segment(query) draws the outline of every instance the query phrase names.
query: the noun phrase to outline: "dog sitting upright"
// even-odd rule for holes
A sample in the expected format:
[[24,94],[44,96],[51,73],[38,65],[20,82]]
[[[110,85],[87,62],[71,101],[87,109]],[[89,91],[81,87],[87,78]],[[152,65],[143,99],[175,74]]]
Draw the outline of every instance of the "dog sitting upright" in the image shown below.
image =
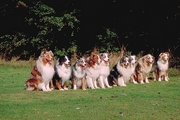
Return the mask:
[[50,89],[50,84],[49,84],[50,82],[52,86],[52,80],[54,73],[54,56],[52,52],[53,51],[49,51],[43,50],[40,55],[37,61],[36,60],[36,64],[32,69],[30,79],[29,78],[26,82],[26,90],[39,90],[46,91],[50,91],[53,89]]
[[86,71],[86,59],[83,57],[79,57],[81,58],[78,58],[72,68],[72,72],[71,83],[71,87],[75,90],[77,90],[77,88],[81,88],[82,90],[86,90],[86,83],[85,79]]
[[149,82],[148,78],[155,60],[154,56],[153,56],[150,54],[146,54],[137,61],[137,64],[135,68],[134,76],[134,80],[142,84],[144,84],[145,81],[145,83],[149,83]]
[[87,87],[93,89],[99,88],[97,85],[97,80],[100,74],[100,58],[99,54],[94,53],[90,53],[92,54],[86,59],[87,66],[86,73],[86,79]]
[[168,81],[169,79],[168,75],[169,63],[169,58],[170,56],[168,52],[163,52],[159,54],[159,57],[156,64],[154,72],[153,71],[154,80],[158,80],[159,81],[163,80]]
[[111,88],[113,87],[109,85],[108,80],[107,78],[110,73],[109,58],[108,53],[100,53],[100,60],[101,58],[100,67],[100,73],[99,77],[98,82],[101,88],[105,88],[106,87]]
[[71,65],[70,60],[68,56],[62,56],[58,57],[58,58],[56,62],[56,64],[54,68],[55,68],[55,74],[53,78],[53,84],[55,88],[61,90],[61,91],[65,90],[69,90],[68,89],[66,85],[66,82],[70,79],[72,70],[71,69]]
[[128,86],[126,85],[127,81],[129,81],[132,74],[131,69],[129,69],[130,64],[129,62],[129,58],[128,56],[124,56],[121,58],[120,59],[116,65],[111,69],[110,74],[108,77],[108,79],[109,85],[114,86],[112,85],[124,86]]

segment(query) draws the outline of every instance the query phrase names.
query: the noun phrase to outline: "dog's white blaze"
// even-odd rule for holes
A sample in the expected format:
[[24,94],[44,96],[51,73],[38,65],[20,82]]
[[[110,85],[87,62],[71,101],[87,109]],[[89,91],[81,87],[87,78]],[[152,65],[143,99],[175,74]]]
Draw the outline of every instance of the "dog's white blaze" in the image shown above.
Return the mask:
[[104,60],[107,61],[109,60],[108,54],[106,53],[104,53],[104,57],[105,55]]
[[149,59],[150,57],[149,62],[153,62],[153,59],[151,55],[149,55]]
[[133,64],[137,63],[136,62],[136,57],[135,56],[131,56],[132,59],[134,59],[130,62]]
[[168,60],[168,55],[166,54],[164,54],[164,60]]
[[66,60],[65,64],[69,64],[70,62],[69,58],[66,56],[65,55]]
[[125,65],[127,66],[129,63],[128,58],[125,58]]

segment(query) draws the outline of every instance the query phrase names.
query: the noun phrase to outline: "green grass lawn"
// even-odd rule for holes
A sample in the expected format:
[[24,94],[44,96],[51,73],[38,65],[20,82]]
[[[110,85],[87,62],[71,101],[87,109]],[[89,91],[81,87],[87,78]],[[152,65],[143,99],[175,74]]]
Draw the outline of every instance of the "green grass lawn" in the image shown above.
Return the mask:
[[0,68],[0,120],[8,120],[12,119],[21,120],[58,120],[56,119],[63,120],[114,120],[118,119],[131,120],[180,120],[180,78],[178,74],[177,70],[172,70],[170,76],[170,82],[161,81],[163,82],[152,81],[148,84],[138,84],[136,85],[131,83],[127,84],[127,87],[116,87],[104,89],[96,89],[94,90],[88,89],[84,91],[79,89],[75,91],[74,90],[62,91],[55,90],[50,92],[34,91],[26,91],[24,84],[27,78],[29,77],[31,69],[30,67],[26,67],[10,66],[2,65]]

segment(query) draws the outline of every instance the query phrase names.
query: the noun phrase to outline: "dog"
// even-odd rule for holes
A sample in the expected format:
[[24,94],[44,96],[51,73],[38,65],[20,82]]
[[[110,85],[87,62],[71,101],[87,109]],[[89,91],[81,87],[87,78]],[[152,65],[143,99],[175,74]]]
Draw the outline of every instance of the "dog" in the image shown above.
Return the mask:
[[71,68],[71,64],[70,59],[69,57],[65,55],[66,56],[59,56],[56,62],[56,64],[54,68],[55,69],[55,73],[53,77],[53,84],[55,89],[58,89],[62,91],[67,90],[68,90],[68,87],[66,86],[66,82],[70,79],[72,71]]
[[134,73],[136,65],[137,60],[136,59],[136,55],[130,55],[129,57],[128,55],[130,65],[129,63],[129,66],[130,72],[128,73],[132,74],[130,78],[130,82],[131,81],[133,82],[131,83],[138,84],[136,80],[135,82],[134,75]]
[[144,84],[145,81],[145,83],[149,83],[149,82],[148,78],[155,60],[154,56],[150,54],[146,54],[137,61],[137,64],[135,68],[134,76],[134,80],[138,82],[139,83]]
[[91,53],[91,54],[86,60],[87,65],[86,74],[86,79],[87,87],[91,89],[95,89],[100,87],[97,86],[97,78],[99,77],[100,73],[100,58],[99,54]]
[[86,75],[86,61],[85,57],[81,57],[77,59],[72,68],[72,72],[71,83],[71,88],[74,88],[72,89],[77,90],[77,88],[81,88],[82,90],[86,90],[86,83],[85,79]]
[[168,74],[169,64],[169,60],[170,56],[168,52],[164,52],[160,53],[157,61],[155,67],[153,74],[154,80],[158,80],[159,81],[163,80],[168,81],[169,79]]
[[49,51],[43,50],[40,55],[35,65],[32,69],[30,77],[25,83],[26,85],[26,90],[30,90],[30,91],[34,90],[51,91],[53,90],[51,89],[50,88],[50,82],[52,86],[52,79],[55,72],[54,69],[54,55],[52,51]]
[[108,80],[107,78],[110,73],[109,58],[108,53],[100,53],[100,60],[101,58],[100,67],[100,73],[99,77],[98,82],[100,86],[100,87],[104,89],[106,87],[111,88],[113,87],[109,85]]
[[135,61],[134,58],[135,60],[135,56],[123,56],[113,68],[111,69],[110,74],[108,77],[108,81],[110,85],[126,86],[127,86],[126,83],[128,83],[130,81],[132,74],[133,76],[134,70],[134,66],[132,66]]

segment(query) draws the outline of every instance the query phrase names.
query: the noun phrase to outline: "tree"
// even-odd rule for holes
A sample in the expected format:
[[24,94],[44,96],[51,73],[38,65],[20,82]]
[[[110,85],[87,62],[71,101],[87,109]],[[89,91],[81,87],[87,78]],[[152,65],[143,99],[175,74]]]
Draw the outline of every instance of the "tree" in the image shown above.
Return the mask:
[[[26,33],[17,31],[14,31],[13,34],[7,34],[0,37],[0,52],[3,52],[4,54],[7,58],[11,58],[13,56],[19,56],[20,54],[21,58],[23,58],[27,59],[32,55],[38,56],[40,51],[45,48],[47,49],[51,49],[56,50],[53,52],[57,55],[61,55],[65,54],[69,52],[75,52],[77,48],[76,49],[75,42],[76,42],[73,38],[74,34],[78,31],[78,26],[76,25],[80,22],[74,15],[76,12],[76,10],[71,11],[73,12],[67,13],[65,12],[61,14],[61,16],[56,14],[55,10],[47,5],[43,4],[41,1],[29,3],[27,6],[25,2],[18,1],[17,4],[20,2],[28,8],[28,11],[26,8],[26,16],[22,16],[24,17],[25,24],[26,23],[29,30],[27,31],[25,30]],[[65,43],[63,39],[65,39]]]

